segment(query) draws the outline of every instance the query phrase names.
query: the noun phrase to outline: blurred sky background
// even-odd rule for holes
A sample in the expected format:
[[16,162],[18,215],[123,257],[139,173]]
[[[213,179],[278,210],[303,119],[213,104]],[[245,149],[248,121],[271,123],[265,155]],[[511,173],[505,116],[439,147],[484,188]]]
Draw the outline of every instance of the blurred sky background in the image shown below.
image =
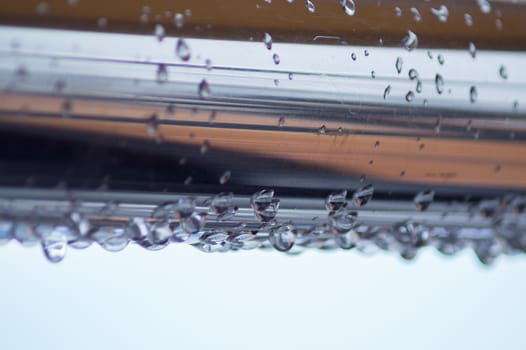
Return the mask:
[[54,265],[47,262],[38,247],[26,248],[12,242],[0,248],[0,287],[0,349],[184,349],[188,348],[263,349],[517,349],[526,350],[526,339],[523,332],[526,321],[526,261],[522,256],[501,258],[491,269],[481,266],[469,250],[453,258],[445,258],[428,248],[413,262],[408,263],[393,255],[381,253],[371,257],[345,251],[327,253],[310,251],[298,256],[289,256],[276,252],[251,251],[222,254],[206,254],[187,246],[171,246],[161,251],[151,252],[134,245],[119,253],[108,253],[96,245],[84,250],[70,250],[62,263]]

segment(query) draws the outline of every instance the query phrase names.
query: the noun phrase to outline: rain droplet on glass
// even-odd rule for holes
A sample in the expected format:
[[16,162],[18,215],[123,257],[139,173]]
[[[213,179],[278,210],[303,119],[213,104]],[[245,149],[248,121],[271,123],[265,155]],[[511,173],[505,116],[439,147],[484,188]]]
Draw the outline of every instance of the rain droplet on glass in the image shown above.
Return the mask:
[[263,41],[267,49],[270,50],[272,49],[272,38],[270,34],[269,33],[264,33],[263,40]]
[[254,194],[251,198],[251,207],[253,208],[256,218],[261,222],[268,222],[274,219],[277,214],[279,207],[280,201],[278,198],[274,198],[274,190],[269,190],[265,189]]
[[354,0],[340,0],[340,3],[344,11],[347,15],[352,16],[355,14],[356,10],[356,6]]
[[397,57],[395,64],[395,67],[398,73],[400,74],[403,68],[403,59],[401,57]]
[[191,53],[190,49],[188,45],[184,39],[180,38],[177,42],[175,51],[177,55],[181,60],[186,62],[187,61],[191,58]]
[[444,81],[441,75],[440,74],[436,74],[435,79],[435,84],[436,90],[438,94],[442,94],[444,90]]
[[342,190],[340,191],[334,192],[332,193],[326,198],[325,203],[326,208],[331,212],[334,212],[342,209],[347,205],[347,201],[346,199],[347,195],[347,191],[346,190]]
[[175,27],[180,29],[181,28],[184,26],[184,18],[183,14],[179,13],[175,13],[177,14],[174,14],[174,23]]
[[464,21],[466,25],[466,26],[471,27],[473,24],[472,16],[470,14],[466,13],[464,15]]
[[306,2],[306,6],[307,10],[311,13],[314,13],[316,10],[314,3],[310,0],[307,0]]
[[414,21],[419,22],[421,21],[421,17],[420,13],[417,8],[413,7],[409,9],[413,17]]
[[159,42],[160,42],[164,39],[165,35],[165,29],[161,24],[157,24],[155,27],[154,34]]
[[477,99],[478,95],[477,90],[475,86],[471,86],[470,89],[470,101],[471,103],[475,103]]
[[414,80],[418,78],[418,73],[415,69],[411,68],[408,73],[408,75],[410,79],[410,80]]
[[477,4],[479,8],[482,13],[487,14],[491,12],[491,5],[488,0],[476,0]]
[[198,94],[200,98],[205,98],[209,97],[210,93],[210,89],[208,84],[206,80],[203,79],[199,84],[198,89]]
[[279,55],[275,53],[274,55],[273,53],[273,60],[276,65],[278,65],[280,63],[280,59]]
[[427,191],[419,192],[414,198],[414,202],[417,210],[420,211],[424,211],[428,209],[428,208],[431,204],[433,202],[435,193],[431,190],[425,190]]
[[383,96],[384,100],[388,98],[387,97],[390,95],[391,89],[391,85],[388,85],[384,90]]
[[418,46],[418,39],[417,35],[413,32],[409,30],[408,30],[406,35],[402,40],[402,45],[407,51],[411,51],[417,48]]
[[414,97],[414,92],[412,91],[408,91],[405,97],[406,101],[409,102],[413,101]]
[[294,246],[296,236],[293,231],[292,227],[288,225],[283,225],[276,229],[271,230],[269,234],[269,242],[271,243],[272,247],[279,251],[285,252],[290,250]]
[[448,9],[445,5],[441,5],[438,9],[432,8],[431,9],[432,14],[441,22],[443,23],[447,22],[448,16],[449,14]]
[[360,188],[354,192],[353,197],[354,204],[359,207],[366,205],[372,198],[374,193],[374,189],[373,185],[369,184],[365,186],[361,188]]
[[503,65],[501,65],[499,69],[499,74],[501,78],[506,80],[507,78],[508,80],[508,75],[506,67]]

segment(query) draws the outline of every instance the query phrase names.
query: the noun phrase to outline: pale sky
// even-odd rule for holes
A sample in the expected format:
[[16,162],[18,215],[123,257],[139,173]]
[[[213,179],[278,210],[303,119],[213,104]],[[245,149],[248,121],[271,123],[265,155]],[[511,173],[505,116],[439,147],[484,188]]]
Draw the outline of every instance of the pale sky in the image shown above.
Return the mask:
[[475,349],[526,349],[523,330],[526,319],[526,285],[525,281],[526,261],[522,256],[500,259],[493,268],[481,267],[470,251],[452,259],[444,258],[431,250],[424,251],[413,263],[407,263],[395,256],[383,253],[370,257],[351,251],[325,253],[313,251],[294,257],[275,252],[252,251],[209,255],[184,245],[170,246],[163,251],[151,252],[132,245],[120,253],[109,253],[96,246],[80,251],[71,249],[62,263],[54,265],[47,262],[38,247],[24,248],[13,242],[0,248],[0,262],[4,268],[1,277],[0,349],[185,349],[189,348],[266,349],[282,348],[297,349]]

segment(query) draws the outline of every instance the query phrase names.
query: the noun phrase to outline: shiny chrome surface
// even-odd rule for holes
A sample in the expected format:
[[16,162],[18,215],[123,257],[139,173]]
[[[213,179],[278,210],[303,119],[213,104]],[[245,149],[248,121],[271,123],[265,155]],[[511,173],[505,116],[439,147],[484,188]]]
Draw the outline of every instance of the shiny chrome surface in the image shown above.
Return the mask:
[[[461,229],[475,248],[479,241],[499,241],[499,252],[514,253],[524,250],[523,192],[526,187],[526,72],[520,31],[511,30],[523,17],[522,4],[506,5],[496,17],[511,25],[494,33],[485,29],[474,33],[476,50],[452,6],[449,27],[440,35],[430,30],[439,22],[435,17],[425,19],[429,25],[424,28],[417,24],[380,35],[369,28],[350,43],[348,28],[336,36],[322,30],[313,36],[290,26],[276,27],[280,19],[261,32],[256,24],[244,35],[237,35],[229,25],[215,32],[198,31],[201,7],[184,17],[189,21],[180,32],[163,29],[163,35],[145,34],[139,27],[126,33],[99,25],[98,29],[68,24],[69,29],[53,30],[43,21],[35,20],[35,27],[0,25],[0,135],[6,144],[0,155],[0,191],[5,221],[49,222],[57,226],[64,217],[78,211],[95,226],[109,224],[127,228],[140,218],[155,226],[159,218],[151,217],[160,204],[190,198],[196,201],[195,213],[205,220],[198,236],[188,242],[206,250],[237,250],[237,245],[210,243],[209,233],[221,229],[235,236],[248,227],[259,232],[280,251],[291,248],[277,237],[319,235],[312,246],[344,246],[342,232],[367,228],[348,239],[366,241],[381,228],[396,238],[401,226],[414,233],[435,232],[428,243],[441,239],[442,229],[455,236]],[[374,186],[374,198],[362,206],[352,197],[345,199],[342,210],[327,211],[325,200],[330,193],[345,189],[351,194],[367,185]],[[250,196],[264,189],[272,189],[279,201],[274,220],[262,222]],[[228,203],[233,215],[225,221],[209,203],[220,193],[234,193]],[[402,239],[392,248],[406,258],[414,257],[412,245]],[[418,35],[418,47],[402,47],[409,28]],[[165,218],[174,230],[185,225],[179,217]],[[417,200],[419,193],[433,193],[431,201],[424,205]],[[99,213],[110,203],[119,203],[111,213]],[[322,20],[325,1],[313,18]],[[263,40],[267,31],[273,37],[271,45]],[[461,1],[460,12],[473,7]]]

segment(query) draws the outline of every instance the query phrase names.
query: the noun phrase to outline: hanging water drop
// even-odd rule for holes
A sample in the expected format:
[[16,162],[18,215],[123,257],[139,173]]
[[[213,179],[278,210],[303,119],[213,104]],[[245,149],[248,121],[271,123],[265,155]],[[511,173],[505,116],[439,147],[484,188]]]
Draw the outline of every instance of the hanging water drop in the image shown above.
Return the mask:
[[441,75],[440,74],[436,74],[435,79],[435,86],[438,93],[438,94],[442,94],[444,90],[444,81]]
[[375,72],[373,69],[371,72],[371,78],[374,79],[375,79],[376,75],[375,76]]
[[351,55],[352,60],[355,61],[357,58],[356,54],[353,52]]
[[356,6],[354,0],[340,0],[340,4],[344,10],[344,11],[347,15],[352,16],[355,14],[356,10]]
[[443,23],[447,22],[448,16],[449,14],[448,9],[445,5],[441,5],[438,9],[432,8],[431,9],[432,14],[441,22]]
[[400,7],[397,6],[394,8],[395,16],[400,17],[402,15],[402,11]]
[[321,127],[317,129],[317,134],[324,134],[326,133],[326,129],[325,125],[322,125]]
[[63,227],[57,227],[50,231],[44,233],[41,240],[41,246],[46,257],[50,262],[55,263],[62,261],[65,256],[67,248],[67,242]]
[[336,233],[343,233],[348,231],[352,229],[356,222],[358,214],[355,212],[350,212],[347,208],[343,208],[343,209],[333,212],[329,214],[329,219],[332,231]]
[[157,115],[155,113],[151,115],[146,125],[146,131],[149,136],[154,136],[157,134],[159,123]]
[[353,200],[356,206],[360,207],[366,205],[372,198],[374,193],[374,189],[373,185],[369,184],[355,191],[353,195]]
[[415,69],[411,68],[408,73],[408,75],[410,79],[410,80],[414,80],[418,78],[418,73]]
[[443,65],[445,62],[445,60],[442,54],[439,54],[437,57],[437,59],[440,65]]
[[276,229],[271,230],[269,234],[269,241],[274,248],[279,251],[284,252],[288,251],[294,246],[296,236],[293,231],[291,226],[287,225],[283,225]]
[[435,193],[431,190],[425,190],[427,191],[419,192],[414,198],[414,202],[418,211],[424,211],[428,209],[428,208],[431,204],[433,202]]
[[414,97],[414,95],[413,91],[408,91],[405,97],[406,101],[409,102],[413,101]]
[[418,47],[418,38],[415,33],[409,30],[408,29],[407,34],[403,39],[402,42],[402,46],[408,51],[412,51]]
[[176,50],[175,50],[177,55],[181,60],[186,62],[187,61],[191,58],[191,53],[190,49],[188,45],[184,39],[180,38],[177,42],[176,46]]
[[203,156],[204,155],[208,152],[210,145],[209,141],[208,140],[204,140],[202,144],[201,143],[200,152]]

